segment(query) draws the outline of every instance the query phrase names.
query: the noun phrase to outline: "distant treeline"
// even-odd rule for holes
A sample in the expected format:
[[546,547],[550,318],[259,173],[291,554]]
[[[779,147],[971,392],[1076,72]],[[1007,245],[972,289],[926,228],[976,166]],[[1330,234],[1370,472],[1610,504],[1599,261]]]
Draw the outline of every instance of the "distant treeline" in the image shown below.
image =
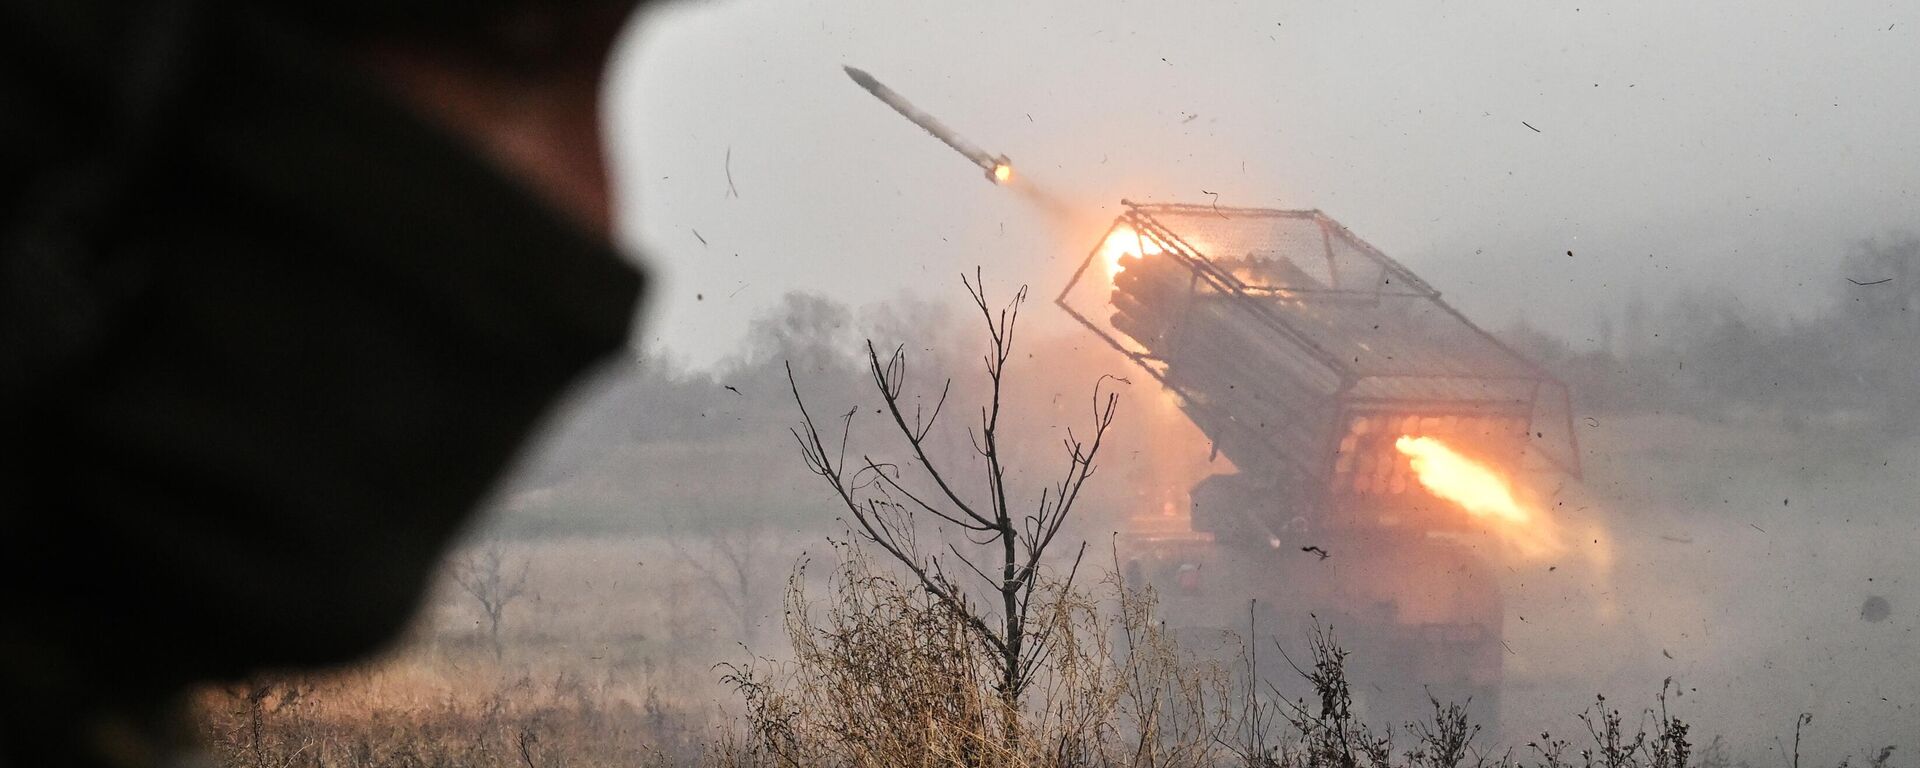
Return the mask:
[[[786,375],[789,364],[822,422],[836,422],[860,403],[854,437],[885,424],[875,412],[862,341],[873,337],[884,355],[894,343],[905,343],[914,369],[910,386],[930,411],[944,376],[955,377],[941,449],[967,455],[966,427],[982,393],[974,340],[950,305],[903,299],[859,309],[817,295],[795,294],[755,320],[741,349],[710,370],[687,367],[668,355],[618,360],[562,419],[563,426],[516,477],[503,501],[529,533],[587,533],[610,530],[682,531],[767,525],[834,527],[836,514],[805,473],[788,430],[799,418]],[[1658,307],[1634,299],[1602,324],[1594,344],[1576,344],[1520,323],[1500,335],[1570,384],[1579,413],[1664,413],[1842,435],[1850,443],[1868,448],[1920,434],[1920,236],[1902,235],[1860,243],[1840,259],[1808,263],[1810,289],[1801,308],[1755,305],[1726,294],[1691,292]],[[1082,414],[1088,384],[1101,373],[1132,374],[1128,364],[1074,338],[1035,338],[1021,355],[1039,355],[1013,372],[1016,402],[1032,408],[1014,439],[1046,451]],[[1116,440],[1135,441],[1133,404],[1124,402]],[[886,447],[886,435],[869,433],[868,446]]]
[[[778,308],[756,319],[741,349],[711,369],[691,368],[666,355],[630,356],[611,362],[556,419],[557,428],[513,479],[501,501],[509,531],[527,534],[589,534],[620,530],[683,532],[762,526],[835,525],[828,498],[818,494],[794,495],[794,488],[813,489],[788,430],[799,419],[786,375],[789,364],[812,402],[835,417],[845,414],[871,387],[863,362],[855,356],[864,339],[919,337],[937,339],[952,326],[941,308],[907,299],[860,311],[813,294],[790,294]],[[934,368],[931,353],[919,361]]]
[[1809,313],[1802,307],[1755,306],[1724,294],[1694,292],[1656,309],[1637,299],[1623,308],[1617,325],[1610,319],[1602,323],[1598,348],[1581,348],[1522,324],[1502,336],[1567,381],[1575,394],[1577,408],[1588,412],[1681,413],[1717,420],[1764,420],[1792,430],[1840,430],[1880,440],[1898,440],[1920,433],[1920,306],[1920,236],[1902,234],[1856,244],[1841,260],[1808,262],[1808,286],[1829,285],[1829,290],[1809,288],[1803,304],[1826,306]]

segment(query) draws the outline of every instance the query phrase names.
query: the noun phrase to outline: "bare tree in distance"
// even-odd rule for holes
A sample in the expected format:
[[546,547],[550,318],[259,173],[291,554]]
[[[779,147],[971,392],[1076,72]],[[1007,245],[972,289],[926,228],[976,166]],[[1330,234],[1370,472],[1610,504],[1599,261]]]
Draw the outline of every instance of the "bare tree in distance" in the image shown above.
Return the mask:
[[768,566],[771,560],[756,531],[737,531],[713,534],[705,542],[706,557],[696,557],[685,542],[676,540],[674,551],[677,558],[699,576],[701,585],[732,612],[737,622],[737,640],[742,643],[751,643],[755,631],[757,609],[772,574]]
[[[978,269],[972,280],[961,278],[986,325],[989,340],[983,360],[989,386],[989,402],[982,405],[978,424],[967,429],[973,449],[984,461],[985,502],[967,499],[954,475],[930,458],[926,444],[952,387],[948,378],[931,413],[915,407],[910,419],[900,403],[907,388],[907,360],[903,344],[882,361],[872,340],[866,343],[869,374],[886,412],[912,457],[904,462],[883,461],[865,453],[849,460],[848,447],[854,411],[846,413],[836,447],[823,436],[788,365],[787,375],[803,423],[792,430],[808,469],[828,483],[855,521],[854,535],[877,546],[914,575],[918,585],[954,614],[997,661],[996,690],[1010,718],[1034,673],[1049,655],[1053,621],[1030,627],[1043,562],[1095,468],[1094,461],[1116,410],[1117,394],[1100,392],[1105,375],[1095,382],[1091,437],[1083,439],[1069,429],[1062,442],[1068,459],[1061,480],[1044,488],[1031,510],[1017,510],[1007,488],[1008,460],[1001,443],[1003,377],[1014,347],[1016,321],[1027,292],[1024,285],[1003,309],[991,308]],[[931,553],[924,551],[916,536],[915,516],[931,515],[944,542]],[[1061,584],[1069,590],[1086,548],[1082,542]],[[985,590],[965,586],[969,575],[980,580]],[[954,538],[972,544],[964,552]]]
[[495,541],[476,553],[470,553],[453,563],[452,576],[456,583],[479,604],[488,622],[490,644],[497,663],[503,654],[500,633],[503,616],[507,607],[523,594],[528,570],[528,563],[522,559],[515,570],[509,563],[500,543]]

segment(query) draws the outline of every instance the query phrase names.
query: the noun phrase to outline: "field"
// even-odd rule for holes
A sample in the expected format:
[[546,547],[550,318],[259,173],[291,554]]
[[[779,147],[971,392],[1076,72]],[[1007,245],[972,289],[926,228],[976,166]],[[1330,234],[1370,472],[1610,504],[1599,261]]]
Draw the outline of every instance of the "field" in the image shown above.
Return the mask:
[[[1652,415],[1589,422],[1581,436],[1590,457],[1585,482],[1559,487],[1556,510],[1604,534],[1556,561],[1508,563],[1507,680],[1502,717],[1460,758],[1551,765],[1554,760],[1605,765],[1605,712],[1619,708],[1626,741],[1640,728],[1657,737],[1659,721],[1644,716],[1667,680],[1668,712],[1692,726],[1693,761],[1763,766],[1792,761],[1795,746],[1812,764],[1898,759],[1882,749],[1910,738],[1920,672],[1906,662],[1920,652],[1907,595],[1920,569],[1903,551],[1920,531],[1904,489],[1920,467],[1920,452],[1910,447],[1858,455],[1815,434]],[[198,696],[205,734],[221,763],[236,766],[775,764],[751,727],[756,709],[730,673],[754,668],[762,685],[807,683],[792,640],[835,628],[818,616],[843,600],[834,586],[836,555],[817,526],[530,536],[509,510],[476,536],[455,563],[478,563],[493,549],[505,583],[525,572],[524,582],[502,610],[497,654],[485,609],[448,571],[408,638],[384,657],[353,668],[208,688]],[[1208,685],[1232,699],[1232,672],[1189,661],[1162,669],[1169,690]],[[1266,736],[1291,762],[1306,761],[1315,731],[1269,712]],[[801,561],[811,623],[796,636],[785,595]],[[1236,733],[1248,730],[1243,710],[1198,706],[1185,717]],[[1115,710],[1103,739],[1141,742],[1142,712]],[[1229,738],[1215,737],[1202,764],[1250,764]],[[1405,763],[1419,732],[1401,727],[1391,762]],[[1075,691],[1076,700],[1117,702],[1124,687]],[[1130,764],[1115,752],[1074,764]],[[1653,764],[1645,743],[1625,764]],[[1556,758],[1543,751],[1564,737],[1570,746]],[[1876,596],[1889,615],[1862,614]],[[1011,755],[997,765],[1048,764]],[[881,764],[870,757],[821,764]],[[1104,664],[1125,663],[1108,648]],[[1155,764],[1182,764],[1162,752]]]

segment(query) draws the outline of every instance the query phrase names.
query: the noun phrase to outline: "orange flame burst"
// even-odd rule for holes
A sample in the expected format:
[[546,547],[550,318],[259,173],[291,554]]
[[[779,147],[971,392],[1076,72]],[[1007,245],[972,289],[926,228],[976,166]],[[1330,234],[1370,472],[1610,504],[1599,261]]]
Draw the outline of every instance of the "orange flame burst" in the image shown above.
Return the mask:
[[1550,554],[1561,549],[1548,521],[1540,517],[1517,500],[1509,482],[1494,470],[1458,452],[1438,439],[1431,437],[1400,436],[1395,443],[1396,449],[1410,459],[1411,468],[1424,488],[1437,497],[1452,502],[1472,516],[1494,523],[1490,528],[1529,555]]
[[1120,226],[1112,230],[1103,242],[1099,252],[1101,261],[1105,268],[1109,281],[1121,271],[1120,260],[1126,256],[1156,255],[1163,252],[1163,248],[1152,239],[1143,237],[1131,228]]
[[991,171],[992,176],[995,182],[999,184],[1007,184],[1012,178],[1013,174],[1013,170],[1010,164],[1002,162],[994,165]]

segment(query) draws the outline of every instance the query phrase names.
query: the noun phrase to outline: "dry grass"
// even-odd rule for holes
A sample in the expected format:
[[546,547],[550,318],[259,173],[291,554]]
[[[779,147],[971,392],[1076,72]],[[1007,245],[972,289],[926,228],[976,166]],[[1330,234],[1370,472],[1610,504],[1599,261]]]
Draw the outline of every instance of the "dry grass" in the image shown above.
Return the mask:
[[[202,690],[194,700],[204,744],[218,764],[249,768],[315,766],[619,766],[678,765],[696,762],[716,716],[714,701],[725,690],[714,681],[711,660],[743,637],[736,605],[713,598],[712,577],[677,555],[690,542],[648,539],[478,543],[478,552],[495,551],[515,585],[525,572],[525,595],[504,605],[497,653],[489,611],[450,578],[437,592],[406,642],[391,655],[341,670],[301,675],[278,675]],[[758,539],[742,538],[727,545],[776,559]],[[635,590],[637,584],[662,585],[681,599],[661,600],[661,592]],[[778,593],[777,578],[766,592]]]
[[1032,631],[1052,633],[1054,643],[1016,717],[1007,717],[995,687],[995,655],[971,636],[946,604],[874,567],[857,547],[845,545],[823,600],[810,602],[804,578],[792,580],[786,617],[788,635],[797,653],[791,660],[756,659],[727,671],[747,708],[738,728],[715,744],[708,762],[722,768],[861,766],[1160,766],[1166,768],[1226,766],[1304,766],[1452,768],[1488,759],[1473,750],[1475,733],[1460,707],[1437,704],[1433,722],[1407,726],[1415,745],[1401,754],[1392,749],[1394,730],[1369,727],[1356,719],[1345,679],[1345,656],[1330,631],[1316,634],[1308,676],[1319,696],[1318,702],[1278,700],[1269,687],[1247,678],[1255,650],[1249,647],[1238,670],[1184,653],[1153,620],[1154,598],[1110,579],[1095,590],[1049,590]]
[[[1117,766],[1168,768],[1682,768],[1728,768],[1729,762],[1720,738],[1696,753],[1689,724],[1669,710],[1670,680],[1648,708],[1624,711],[1601,696],[1580,715],[1573,739],[1543,733],[1516,749],[1485,743],[1461,702],[1433,701],[1430,718],[1416,723],[1367,723],[1357,716],[1347,680],[1347,657],[1332,627],[1316,628],[1294,669],[1311,685],[1313,697],[1286,701],[1268,681],[1250,680],[1258,649],[1246,646],[1239,666],[1224,667],[1183,652],[1154,622],[1154,598],[1110,579],[1093,591],[1049,592],[1034,631],[1055,633],[1056,643],[1015,717],[1007,717],[995,688],[994,653],[974,639],[948,606],[868,561],[857,547],[842,544],[833,576],[819,601],[810,600],[806,579],[795,576],[790,585],[785,627],[796,653],[789,661],[760,658],[724,669],[747,709],[735,726],[710,746],[705,762],[716,768],[860,768],[886,766],[942,766],[992,768],[1065,768]],[[1867,752],[1874,768],[1887,768],[1892,747]],[[1799,768],[1797,727],[1791,766]]]
[[383,687],[360,673],[326,678],[282,677],[206,691],[199,702],[208,746],[221,765],[251,768],[292,768],[298,766],[520,766],[524,768],[565,765],[586,768],[688,764],[697,757],[703,736],[688,713],[672,710],[655,696],[637,704],[609,696],[604,689],[574,676],[502,680],[485,696],[453,695],[425,701],[380,692]]
[[[916,766],[1011,768],[1103,766],[1306,768],[1733,768],[1718,737],[1696,751],[1688,725],[1668,710],[1666,690],[1646,709],[1625,709],[1599,698],[1572,722],[1567,736],[1540,735],[1510,748],[1488,742],[1456,703],[1436,701],[1425,723],[1363,723],[1346,686],[1348,657],[1332,627],[1315,633],[1295,665],[1314,693],[1286,701],[1265,681],[1247,681],[1257,654],[1278,651],[1247,646],[1238,665],[1208,661],[1182,650],[1154,621],[1154,595],[1129,591],[1113,579],[1076,591],[1047,590],[1032,631],[1054,633],[1051,651],[1014,718],[1001,708],[995,657],[942,604],[842,543],[823,579],[798,571],[788,580],[783,627],[792,652],[714,668],[734,690],[738,717],[721,717],[696,694],[612,672],[583,675],[587,657],[554,658],[560,645],[510,645],[505,664],[495,664],[483,628],[468,624],[471,637],[439,637],[409,659],[322,675],[274,678],[204,691],[198,700],[205,739],[217,763],[238,768],[316,766],[633,766],[705,764],[714,768]],[[1891,768],[1891,747],[1864,751],[1861,764]],[[1780,754],[1797,754],[1799,728]],[[683,679],[685,669],[657,679]]]

